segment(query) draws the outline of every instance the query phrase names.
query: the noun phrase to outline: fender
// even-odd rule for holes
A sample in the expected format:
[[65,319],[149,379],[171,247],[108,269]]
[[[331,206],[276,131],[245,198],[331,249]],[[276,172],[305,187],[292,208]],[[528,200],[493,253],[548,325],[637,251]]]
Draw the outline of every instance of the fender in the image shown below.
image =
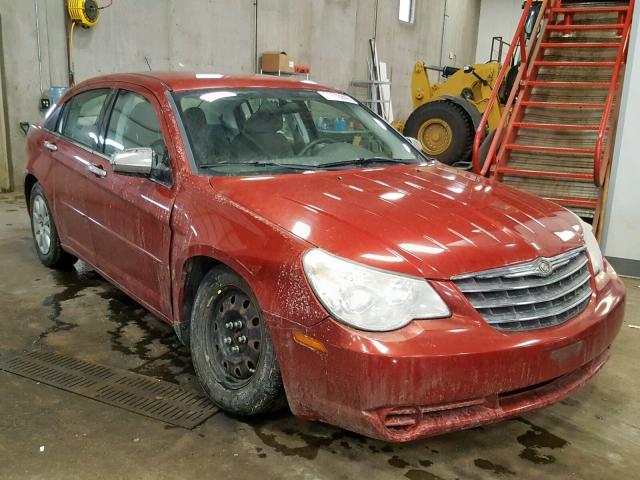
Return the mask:
[[458,97],[450,95],[443,95],[436,100],[444,100],[452,102],[462,107],[469,116],[472,122],[475,131],[480,123],[482,116],[476,107],[462,97]]

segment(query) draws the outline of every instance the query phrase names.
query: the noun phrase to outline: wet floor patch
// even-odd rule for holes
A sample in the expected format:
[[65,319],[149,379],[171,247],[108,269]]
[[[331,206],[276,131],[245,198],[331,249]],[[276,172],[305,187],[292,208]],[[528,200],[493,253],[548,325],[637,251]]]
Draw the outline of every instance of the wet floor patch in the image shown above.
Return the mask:
[[288,457],[294,456],[307,460],[317,460],[321,453],[337,456],[350,461],[357,461],[365,457],[370,464],[378,464],[378,468],[397,469],[397,474],[412,479],[442,480],[439,476],[429,471],[435,462],[429,458],[416,458],[416,453],[426,451],[431,455],[439,452],[420,441],[409,444],[393,444],[367,437],[321,423],[299,421],[288,410],[262,419],[245,419],[245,424],[252,429],[264,446],[257,450],[259,454],[273,454]]
[[195,376],[187,349],[180,343],[172,328],[148,312],[139,304],[109,283],[83,262],[78,262],[75,268],[62,272],[51,272],[54,282],[61,290],[45,298],[43,304],[50,308],[49,320],[51,323],[39,335],[33,344],[45,343],[48,337],[57,333],[69,331],[78,327],[77,323],[63,319],[62,313],[65,303],[86,295],[93,294],[106,304],[106,320],[112,324],[105,330],[109,337],[109,346],[112,351],[133,359],[134,367],[129,368],[130,371],[175,383],[188,383],[195,386]]
[[490,471],[498,475],[515,475],[515,472],[502,465],[494,463],[485,459],[479,458],[474,460],[474,465],[481,469]]
[[136,357],[141,363],[136,367],[129,369],[133,372],[158,378],[179,384],[177,377],[184,375],[191,376],[195,375],[187,349],[181,344],[171,327],[163,323],[148,312],[125,294],[114,288],[110,288],[98,294],[107,302],[108,310],[107,319],[115,325],[107,331],[110,337],[111,349],[123,355]]
[[550,464],[556,462],[556,457],[549,453],[545,453],[549,450],[563,449],[569,442],[553,434],[547,430],[534,424],[523,418],[519,418],[515,420],[528,426],[529,428],[525,433],[517,437],[517,441],[526,448],[520,452],[519,456],[524,459],[536,464]]
[[393,466],[394,467],[403,469],[409,466],[411,464],[410,463],[396,455],[393,455],[388,461],[389,465]]
[[411,469],[406,472],[404,476],[410,480],[444,480],[443,478],[432,473],[424,470]]
[[309,460],[315,460],[320,450],[336,452],[335,448],[341,448],[345,449],[344,445],[340,445],[346,435],[354,435],[347,432],[339,431],[327,432],[332,428],[313,424],[304,425],[305,428],[286,427],[273,431],[269,428],[274,422],[286,424],[292,422],[291,412],[284,411],[264,419],[254,419],[246,421],[261,441],[268,447],[283,456],[295,456]]
[[77,323],[62,320],[61,316],[63,308],[63,303],[79,297],[85,289],[100,285],[101,281],[100,277],[91,270],[84,269],[79,271],[74,268],[67,271],[56,271],[50,272],[54,279],[55,284],[63,288],[61,291],[50,295],[45,298],[42,304],[50,309],[48,320],[52,323],[47,328],[40,333],[33,343],[35,345],[40,344],[50,335],[58,332],[71,330],[77,327]]

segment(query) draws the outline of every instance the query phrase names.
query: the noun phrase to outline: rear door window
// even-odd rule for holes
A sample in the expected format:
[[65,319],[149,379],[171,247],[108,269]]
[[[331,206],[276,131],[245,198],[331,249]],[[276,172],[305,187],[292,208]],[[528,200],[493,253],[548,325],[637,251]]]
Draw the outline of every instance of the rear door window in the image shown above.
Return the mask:
[[93,150],[97,149],[98,145],[99,125],[100,117],[110,90],[108,89],[99,89],[82,92],[78,94],[69,100],[65,106],[64,117],[62,124],[60,126],[60,133],[71,140],[76,142]]

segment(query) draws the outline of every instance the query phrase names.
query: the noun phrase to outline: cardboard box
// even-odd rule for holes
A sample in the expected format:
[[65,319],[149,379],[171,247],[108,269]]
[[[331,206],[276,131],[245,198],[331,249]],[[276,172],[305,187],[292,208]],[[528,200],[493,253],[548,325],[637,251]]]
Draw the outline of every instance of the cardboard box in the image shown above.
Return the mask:
[[279,72],[294,73],[295,69],[295,63],[292,57],[288,56],[286,52],[268,51],[262,53],[261,60],[261,68],[263,72],[275,73]]

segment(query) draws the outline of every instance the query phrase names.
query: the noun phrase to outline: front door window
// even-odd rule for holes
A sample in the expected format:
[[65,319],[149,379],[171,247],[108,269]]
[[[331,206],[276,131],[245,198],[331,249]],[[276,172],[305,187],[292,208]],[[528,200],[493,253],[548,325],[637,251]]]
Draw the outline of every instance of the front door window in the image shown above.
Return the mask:
[[171,171],[168,153],[158,117],[152,104],[144,96],[128,91],[121,91],[118,95],[108,124],[105,141],[104,153],[109,156],[127,149],[136,148],[150,148],[154,151],[155,157],[154,167],[151,177],[163,183],[171,183]]

